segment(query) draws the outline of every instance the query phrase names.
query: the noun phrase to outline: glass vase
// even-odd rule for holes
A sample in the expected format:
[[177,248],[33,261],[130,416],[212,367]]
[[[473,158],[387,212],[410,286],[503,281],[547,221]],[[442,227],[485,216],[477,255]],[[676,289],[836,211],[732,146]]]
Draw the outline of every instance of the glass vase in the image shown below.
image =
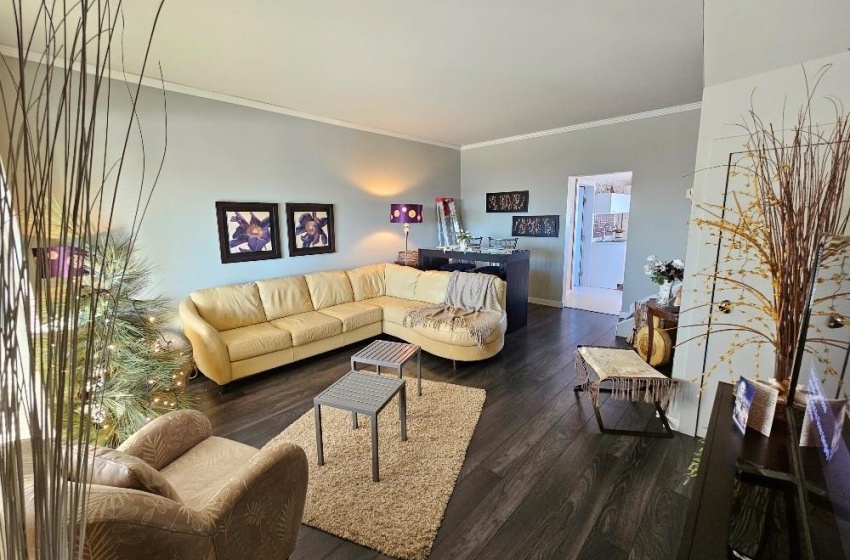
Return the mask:
[[659,290],[656,299],[656,304],[664,306],[670,305],[671,296],[672,288],[672,284],[670,281],[666,281],[659,286]]

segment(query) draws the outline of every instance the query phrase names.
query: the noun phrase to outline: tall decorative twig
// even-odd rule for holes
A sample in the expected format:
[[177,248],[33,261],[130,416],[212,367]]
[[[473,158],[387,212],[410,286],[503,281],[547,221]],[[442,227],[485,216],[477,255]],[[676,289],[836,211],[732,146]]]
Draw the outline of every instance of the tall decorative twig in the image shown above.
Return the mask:
[[812,103],[817,84],[829,67],[824,67],[816,75],[815,86],[809,89],[807,98],[790,130],[763,121],[754,109],[750,110],[743,125],[748,135],[745,152],[739,160],[730,164],[729,177],[744,177],[747,182],[743,189],[732,193],[727,206],[705,205],[695,223],[710,230],[725,251],[721,252],[717,270],[704,273],[726,296],[733,293],[731,304],[741,310],[747,321],[731,322],[716,306],[712,306],[710,333],[730,332],[735,335],[719,362],[728,362],[736,351],[750,345],[760,348],[767,345],[775,356],[774,379],[781,384],[790,379],[808,302],[809,291],[814,272],[813,260],[826,234],[840,234],[846,231],[850,215],[844,203],[850,162],[850,117],[835,102],[836,122],[828,126],[819,126],[813,122]]
[[[95,255],[98,232],[110,230],[118,196],[129,189],[123,172],[131,138],[141,135],[136,107],[142,81],[127,84],[123,74],[111,70],[120,64],[120,46],[124,21],[121,1],[35,2],[11,0],[17,55],[0,59],[0,120],[4,125],[0,156],[6,167],[0,174],[0,323],[2,330],[0,391],[2,443],[0,451],[0,556],[9,559],[68,559],[82,555],[87,485],[73,482],[87,480],[88,454],[75,452],[87,448],[91,426],[88,416],[78,414],[73,399],[95,381],[97,368],[109,360],[110,332],[100,333],[80,321],[81,314],[94,311],[99,298],[81,299],[82,276],[47,277],[32,266],[32,250],[61,246]],[[138,206],[130,222],[130,239],[134,239],[153,187],[143,179],[129,191]],[[116,131],[114,100],[119,93],[129,96],[130,115]],[[25,485],[24,464],[31,462],[32,486]],[[150,49],[151,31],[140,74],[144,74]],[[79,368],[88,373],[81,380],[71,373]],[[26,509],[30,509],[34,523],[26,527]],[[154,30],[163,5],[159,4],[152,25]],[[25,530],[31,531],[29,556]],[[30,438],[31,452],[26,449],[26,436]],[[87,301],[88,309],[82,309],[80,301]]]

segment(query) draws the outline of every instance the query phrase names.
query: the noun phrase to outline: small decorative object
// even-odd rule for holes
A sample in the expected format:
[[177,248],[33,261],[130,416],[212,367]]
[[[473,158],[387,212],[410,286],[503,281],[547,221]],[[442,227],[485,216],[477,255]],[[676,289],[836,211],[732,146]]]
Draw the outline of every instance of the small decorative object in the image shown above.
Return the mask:
[[733,410],[733,421],[741,433],[745,433],[747,427],[751,428],[766,436],[770,436],[779,395],[778,389],[758,381],[752,381],[741,376],[737,384],[735,402],[735,406]]
[[510,192],[486,193],[486,213],[492,213],[519,212],[528,212],[529,198],[529,191],[514,191]]
[[539,237],[559,237],[559,215],[544,215],[542,216],[513,216],[512,227],[512,236]]
[[467,230],[460,230],[456,238],[460,247],[460,251],[466,251],[473,238],[472,234]]
[[408,250],[409,223],[422,223],[422,210],[423,206],[420,204],[391,204],[390,223],[402,223],[405,237],[405,254]]
[[289,256],[299,256],[330,253],[335,252],[333,204],[303,203],[286,203],[286,210],[288,225]]
[[659,284],[659,291],[656,299],[658,304],[663,305],[668,305],[671,300],[671,296],[674,289],[674,282],[681,283],[684,276],[684,262],[679,259],[668,261],[659,260],[655,255],[649,255],[644,266],[644,271],[647,276],[650,276],[653,282]]
[[274,203],[236,202],[216,202],[221,258],[222,263],[232,263],[281,258],[281,253],[279,232],[278,205]]
[[835,451],[842,446],[842,436],[847,398],[831,399],[825,395],[822,382],[813,363],[806,388],[806,410],[802,426],[799,446],[804,447],[812,447],[821,448],[827,462],[832,458]]

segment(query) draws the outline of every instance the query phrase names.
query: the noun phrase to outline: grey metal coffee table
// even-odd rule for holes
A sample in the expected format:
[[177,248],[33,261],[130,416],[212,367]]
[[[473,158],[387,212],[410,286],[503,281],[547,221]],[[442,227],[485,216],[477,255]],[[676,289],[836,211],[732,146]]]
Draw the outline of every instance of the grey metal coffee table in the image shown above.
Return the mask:
[[321,406],[328,406],[352,412],[352,424],[354,429],[358,428],[357,413],[367,415],[371,418],[372,472],[373,481],[379,482],[378,437],[378,415],[397,393],[399,397],[399,413],[401,425],[401,441],[407,441],[406,413],[406,392],[404,380],[384,377],[351,371],[314,398],[314,408],[317,444],[318,465],[324,465],[324,454],[322,436]]
[[356,363],[376,366],[377,373],[381,374],[381,367],[395,368],[400,379],[402,375],[402,367],[415,355],[417,359],[417,390],[418,396],[422,396],[421,381],[421,348],[413,344],[378,340],[373,342],[355,354],[351,358],[351,370],[357,371]]

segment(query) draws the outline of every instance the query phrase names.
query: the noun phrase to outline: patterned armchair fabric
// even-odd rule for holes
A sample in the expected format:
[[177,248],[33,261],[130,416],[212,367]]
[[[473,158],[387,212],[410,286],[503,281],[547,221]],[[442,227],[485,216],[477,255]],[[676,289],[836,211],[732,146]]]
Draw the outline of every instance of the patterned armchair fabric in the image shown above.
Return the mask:
[[179,559],[218,560],[248,558],[259,560],[284,560],[294,551],[305,503],[308,473],[306,456],[301,448],[275,439],[258,451],[241,443],[210,436],[209,420],[197,411],[177,411],[154,420],[122,445],[121,451],[142,459],[162,473],[180,496],[183,503],[140,490],[92,485],[87,506],[86,533],[83,558],[87,560],[122,560]]

